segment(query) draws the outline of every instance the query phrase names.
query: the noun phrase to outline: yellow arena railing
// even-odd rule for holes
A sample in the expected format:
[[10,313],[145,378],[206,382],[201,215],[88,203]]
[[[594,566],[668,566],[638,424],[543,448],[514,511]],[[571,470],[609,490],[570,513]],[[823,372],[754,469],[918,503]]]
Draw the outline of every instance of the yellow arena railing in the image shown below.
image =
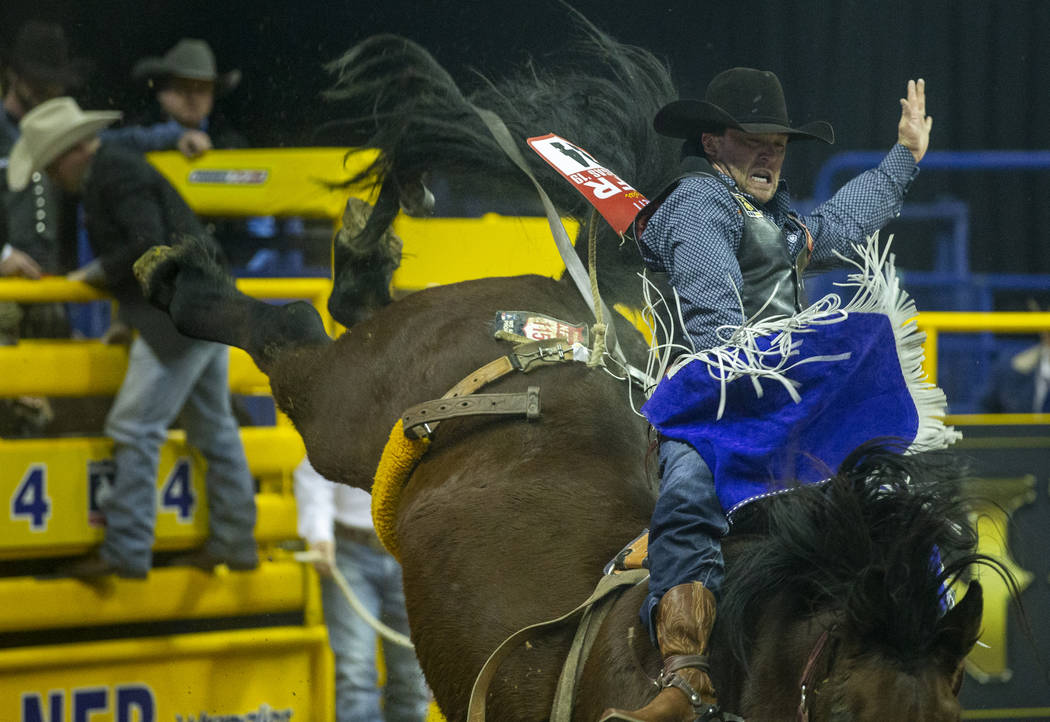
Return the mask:
[[[191,161],[177,152],[149,153],[149,160],[168,178],[198,214],[209,216],[277,215],[329,219],[335,229],[340,223],[347,200],[351,195],[372,201],[368,189],[349,191],[337,184],[366,168],[375,155],[368,151],[348,156],[345,148],[294,149],[240,150],[213,151]],[[478,218],[413,218],[400,215],[393,228],[404,242],[402,262],[393,279],[393,289],[403,292],[475,278],[533,273],[550,276],[560,275],[564,267],[553,243],[547,220],[541,217],[509,217],[491,214]],[[570,238],[575,236],[575,223],[565,220]]]
[[[1050,312],[922,312],[917,317],[917,327],[926,333],[924,370],[930,383],[937,383],[938,356],[940,336],[945,333],[974,333],[985,332],[1017,334],[1050,331]],[[1050,414],[1027,414],[965,414],[949,415],[946,420],[955,424],[984,425],[994,424],[1005,425],[1050,424]]]
[[[126,368],[126,349],[120,346],[108,346],[96,340],[25,340],[14,346],[0,347],[0,397],[24,395],[77,396],[115,393],[121,382]],[[307,278],[269,279],[238,279],[237,288],[249,296],[271,300],[307,300],[317,309],[329,334],[335,332],[337,326],[327,311],[327,301],[332,284],[328,279]],[[86,284],[58,278],[36,280],[0,279],[0,301],[31,303],[63,301],[84,302],[108,299],[104,293]],[[230,385],[235,393],[269,393],[269,383],[244,351],[231,348]]]

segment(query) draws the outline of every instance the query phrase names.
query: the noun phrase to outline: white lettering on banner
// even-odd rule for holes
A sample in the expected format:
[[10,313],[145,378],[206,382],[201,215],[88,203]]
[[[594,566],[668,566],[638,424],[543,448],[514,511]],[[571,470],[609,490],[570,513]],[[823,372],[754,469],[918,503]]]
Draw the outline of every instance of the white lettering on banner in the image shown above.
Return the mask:
[[528,145],[578,190],[589,201],[616,232],[623,234],[630,228],[638,211],[649,202],[644,196],[610,170],[599,163],[585,150],[554,134],[528,138]]
[[176,714],[176,722],[291,722],[294,713],[292,709],[276,710],[263,702],[258,710],[240,714],[212,714],[202,711],[197,716]]
[[569,175],[600,165],[589,153],[562,138],[555,136],[552,136],[533,141],[533,148],[552,165],[565,175]]
[[251,169],[195,169],[188,174],[187,182],[191,184],[253,185],[263,185],[268,178],[268,171]]
[[[140,684],[115,686],[112,696],[115,722],[156,722],[155,701],[154,693],[148,686]],[[46,716],[42,694],[33,692],[23,694],[21,700],[21,722],[65,722],[65,690],[48,692]],[[92,687],[74,690],[71,695],[71,719],[75,722],[85,722],[90,719],[93,713],[109,712],[111,696],[109,689],[104,687]]]
[[608,178],[602,178],[597,181],[587,181],[582,184],[592,188],[595,196],[600,199],[605,199],[623,191]]

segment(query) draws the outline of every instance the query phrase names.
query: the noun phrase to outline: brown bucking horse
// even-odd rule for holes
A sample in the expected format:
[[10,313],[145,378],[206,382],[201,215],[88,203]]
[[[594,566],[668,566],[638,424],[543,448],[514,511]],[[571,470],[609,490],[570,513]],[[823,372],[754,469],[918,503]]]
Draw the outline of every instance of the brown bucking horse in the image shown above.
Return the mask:
[[[464,378],[510,350],[490,332],[497,311],[530,310],[575,323],[590,320],[590,311],[571,283],[535,276],[485,279],[432,288],[388,304],[386,281],[395,262],[385,233],[406,189],[417,188],[428,170],[487,170],[492,178],[521,188],[521,173],[505,161],[472,107],[497,110],[518,140],[552,131],[579,142],[649,195],[673,168],[677,151],[651,135],[648,118],[674,93],[666,69],[645,51],[621,45],[584,23],[589,43],[569,74],[552,78],[535,70],[502,84],[489,84],[468,99],[421,48],[392,35],[369,39],[332,68],[340,77],[332,97],[362,111],[335,125],[350,142],[383,151],[372,178],[381,186],[375,210],[362,230],[340,234],[331,309],[351,329],[333,341],[309,304],[269,305],[241,295],[224,272],[192,239],[148,252],[137,268],[147,296],[170,314],[181,332],[245,349],[270,379],[274,397],[301,433],[313,465],[329,479],[369,490],[388,434],[408,406],[440,397]],[[860,448],[827,484],[778,496],[726,540],[727,581],[710,650],[711,671],[723,707],[749,720],[957,720],[963,659],[978,637],[982,604],[975,582],[959,603],[945,613],[942,583],[958,579],[976,561],[975,538],[955,497],[959,470],[944,454],[901,455],[885,445]],[[541,387],[541,418],[473,417],[443,421],[404,487],[395,520],[413,643],[437,702],[450,721],[465,720],[473,682],[491,652],[515,631],[570,611],[591,593],[606,563],[648,523],[657,488],[646,421],[629,405],[627,384],[601,368],[571,363],[502,376],[484,388],[483,393],[514,393]],[[637,616],[646,589],[643,582],[614,599],[577,671],[571,719],[592,722],[605,707],[637,708],[653,696],[660,660]],[[547,720],[575,629],[563,624],[544,630],[506,656],[487,691],[489,720]],[[625,280],[640,266],[635,249],[606,232],[601,240],[605,298],[638,304]],[[533,168],[562,212],[585,220],[588,213],[537,163]],[[619,339],[626,357],[642,367],[648,349],[639,333],[619,318]],[[931,562],[937,549],[944,566]]]

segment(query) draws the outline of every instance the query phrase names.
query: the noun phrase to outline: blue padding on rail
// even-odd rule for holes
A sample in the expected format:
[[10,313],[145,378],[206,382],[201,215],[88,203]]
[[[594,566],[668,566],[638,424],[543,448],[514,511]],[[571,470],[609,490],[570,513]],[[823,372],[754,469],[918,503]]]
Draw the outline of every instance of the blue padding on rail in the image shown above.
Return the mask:
[[[982,150],[970,151],[933,151],[926,153],[919,166],[925,170],[1045,170],[1050,169],[1050,151]],[[837,154],[828,159],[821,168],[815,181],[813,197],[822,203],[833,195],[833,182],[836,175],[844,170],[865,169],[876,167],[885,156],[885,151],[851,151]]]

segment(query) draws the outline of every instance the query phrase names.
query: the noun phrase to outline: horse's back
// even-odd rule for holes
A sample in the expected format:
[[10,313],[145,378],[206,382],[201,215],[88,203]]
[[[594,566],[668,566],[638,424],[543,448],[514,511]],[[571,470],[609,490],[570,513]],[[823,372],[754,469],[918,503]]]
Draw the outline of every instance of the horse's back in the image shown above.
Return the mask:
[[[585,302],[571,285],[538,275],[474,280],[421,290],[379,310],[372,318],[357,325],[328,346],[308,347],[284,353],[269,374],[275,396],[301,433],[314,466],[328,478],[367,489],[392,426],[407,407],[441,396],[466,375],[510,351],[511,345],[492,336],[498,310],[531,310],[572,323],[587,324],[591,317]],[[628,353],[637,358],[646,351],[640,335],[628,326],[620,334]],[[515,383],[511,376],[481,390],[485,393],[500,390],[499,386]],[[546,404],[554,389],[544,388],[541,403]],[[542,378],[546,369],[527,377]]]

